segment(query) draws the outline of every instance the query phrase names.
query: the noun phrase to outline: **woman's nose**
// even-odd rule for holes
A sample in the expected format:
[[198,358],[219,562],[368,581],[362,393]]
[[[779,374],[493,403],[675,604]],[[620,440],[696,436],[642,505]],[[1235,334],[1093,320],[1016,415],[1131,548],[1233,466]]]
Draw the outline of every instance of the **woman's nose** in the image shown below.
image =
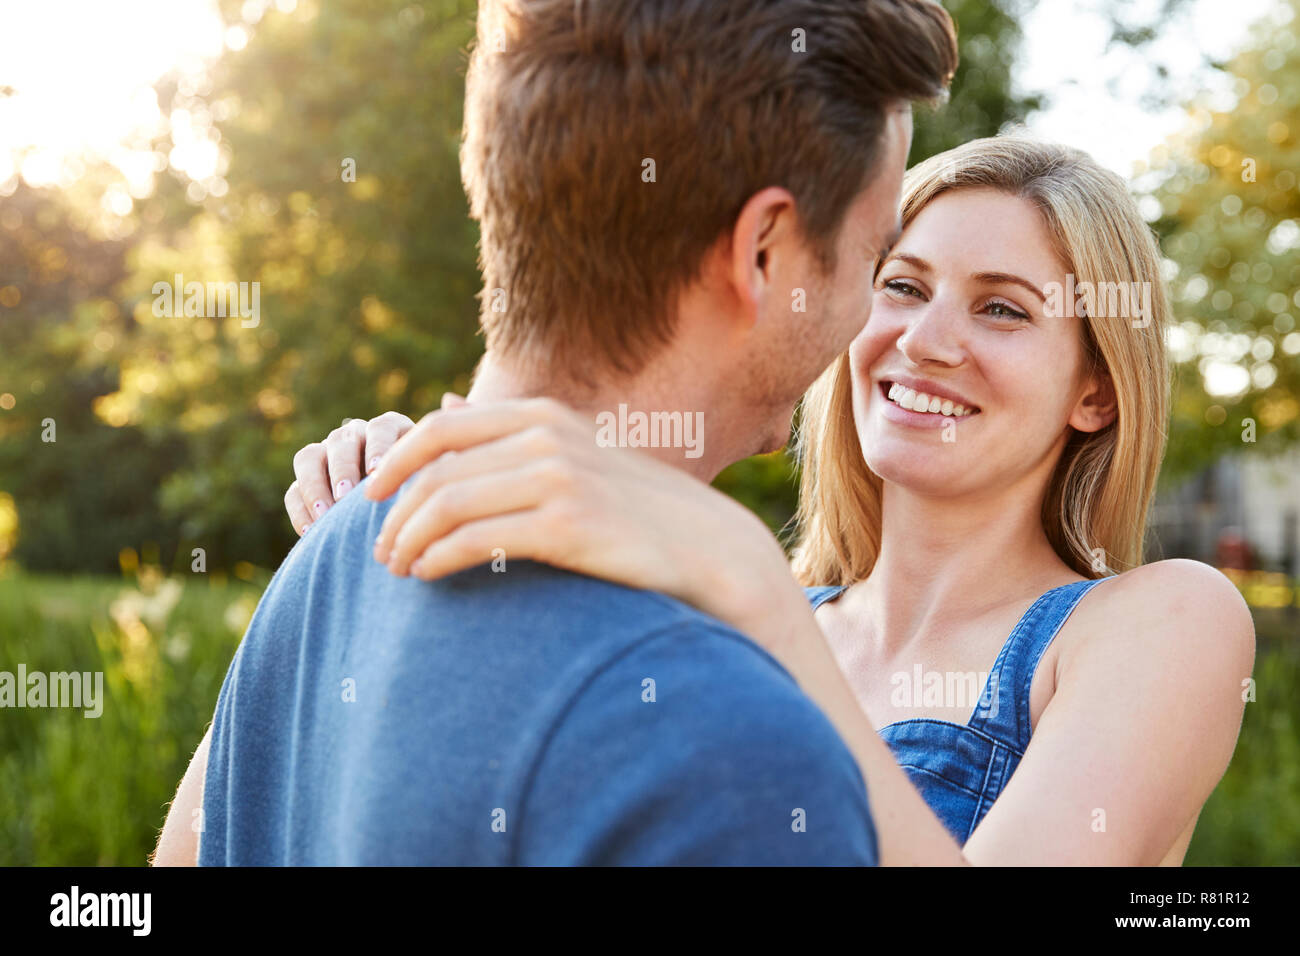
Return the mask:
[[922,308],[911,311],[907,324],[897,341],[897,347],[907,360],[917,366],[928,364],[959,365],[965,356],[961,315],[953,306],[936,299],[928,303]]

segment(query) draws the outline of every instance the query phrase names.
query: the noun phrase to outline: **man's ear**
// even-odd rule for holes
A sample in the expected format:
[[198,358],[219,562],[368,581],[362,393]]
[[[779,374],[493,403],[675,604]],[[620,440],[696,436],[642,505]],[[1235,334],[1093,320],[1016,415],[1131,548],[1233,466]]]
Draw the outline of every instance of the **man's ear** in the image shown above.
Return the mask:
[[773,261],[774,255],[792,250],[801,237],[796,222],[794,197],[788,190],[778,187],[767,187],[754,194],[745,204],[735,222],[731,239],[731,251],[728,280],[741,305],[741,313],[749,324],[757,322],[761,302],[769,290],[774,272]]
[[1090,375],[1084,391],[1072,412],[1068,423],[1077,430],[1089,433],[1099,431],[1114,422],[1117,416],[1117,403],[1115,390],[1111,377],[1107,372],[1099,370]]

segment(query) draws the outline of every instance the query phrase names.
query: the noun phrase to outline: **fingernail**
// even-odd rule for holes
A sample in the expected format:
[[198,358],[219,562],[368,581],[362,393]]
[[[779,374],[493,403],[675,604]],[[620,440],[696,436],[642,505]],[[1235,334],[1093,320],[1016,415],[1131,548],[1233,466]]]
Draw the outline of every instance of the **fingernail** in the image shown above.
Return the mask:
[[323,500],[317,500],[313,507],[318,518],[328,509],[329,505]]
[[370,459],[367,468],[367,472],[373,472],[380,462],[380,458],[377,456]]
[[336,501],[342,498],[353,486],[352,481],[345,479],[339,481],[336,487],[336,491],[335,495]]

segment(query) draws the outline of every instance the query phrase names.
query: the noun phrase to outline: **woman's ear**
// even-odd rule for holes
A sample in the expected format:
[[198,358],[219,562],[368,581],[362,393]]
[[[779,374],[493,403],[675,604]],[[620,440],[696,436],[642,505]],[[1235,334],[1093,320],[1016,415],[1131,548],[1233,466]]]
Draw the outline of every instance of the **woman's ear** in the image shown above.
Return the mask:
[[1083,393],[1073,410],[1068,423],[1078,431],[1089,433],[1099,431],[1114,422],[1117,416],[1117,404],[1114,386],[1109,374],[1103,371],[1098,371],[1089,376]]

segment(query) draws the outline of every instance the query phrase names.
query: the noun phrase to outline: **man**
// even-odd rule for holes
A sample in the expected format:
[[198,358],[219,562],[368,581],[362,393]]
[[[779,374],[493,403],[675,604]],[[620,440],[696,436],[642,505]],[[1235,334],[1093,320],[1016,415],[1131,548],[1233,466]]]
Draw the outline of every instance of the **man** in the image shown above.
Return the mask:
[[[395,577],[369,557],[388,506],[355,495],[314,504],[316,523],[275,574],[231,666],[209,731],[179,787],[155,862],[224,864],[874,864],[877,846],[864,785],[853,758],[824,716],[775,661],[742,635],[679,602],[507,557],[436,583]],[[708,481],[729,462],[784,445],[797,398],[867,321],[874,263],[896,233],[898,196],[911,134],[910,101],[940,96],[956,64],[950,19],[927,0],[798,0],[760,5],[747,0],[524,0],[482,5],[467,83],[462,169],[473,215],[481,223],[486,353],[470,401],[549,395],[581,410],[706,413],[696,455],[659,447],[658,455]]]

